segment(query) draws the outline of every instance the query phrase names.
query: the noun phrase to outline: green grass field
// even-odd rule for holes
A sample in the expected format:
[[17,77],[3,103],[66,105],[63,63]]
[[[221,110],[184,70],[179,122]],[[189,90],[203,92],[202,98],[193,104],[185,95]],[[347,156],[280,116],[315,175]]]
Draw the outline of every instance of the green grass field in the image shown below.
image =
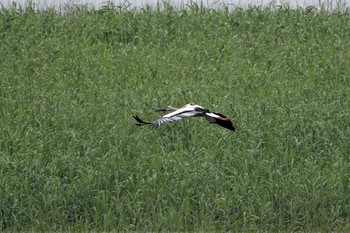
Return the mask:
[[[350,12],[303,9],[292,9],[288,7],[209,10],[197,5],[192,5],[179,11],[169,6],[163,10],[147,8],[139,11],[108,7],[98,10],[93,10],[82,7],[71,9],[66,12],[6,9],[0,11],[0,231],[247,231],[350,232]],[[168,105],[181,106],[189,102],[194,102],[231,118],[238,131],[234,133],[196,118],[167,124],[156,130],[135,126],[132,115],[138,115],[145,120],[153,120],[160,116],[151,109]]]

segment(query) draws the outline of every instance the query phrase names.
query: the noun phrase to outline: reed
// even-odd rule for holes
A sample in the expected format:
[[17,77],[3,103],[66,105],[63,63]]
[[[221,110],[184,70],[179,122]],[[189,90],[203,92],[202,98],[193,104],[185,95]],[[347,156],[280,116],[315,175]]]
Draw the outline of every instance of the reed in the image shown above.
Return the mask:
[[[209,9],[194,4],[180,10],[167,5],[164,9],[123,10],[112,6],[97,10],[78,7],[62,13],[53,10],[37,11],[30,7],[26,9],[0,9],[0,20],[0,231],[268,231],[296,231],[345,232],[350,230],[350,185],[349,181],[350,153],[350,52],[350,17],[347,12],[319,10],[313,8],[295,9],[283,6],[277,8]],[[181,106],[188,102],[194,102],[230,117],[238,130],[235,134],[214,125],[202,124],[200,119],[167,124],[157,130],[135,127],[132,115],[139,115],[148,120],[159,116],[150,109],[168,105]]]

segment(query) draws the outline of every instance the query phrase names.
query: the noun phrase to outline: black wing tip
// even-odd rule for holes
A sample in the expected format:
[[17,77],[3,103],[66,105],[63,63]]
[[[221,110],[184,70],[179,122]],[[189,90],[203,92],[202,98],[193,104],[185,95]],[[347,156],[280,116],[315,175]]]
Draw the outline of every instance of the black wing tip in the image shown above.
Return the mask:
[[232,122],[231,124],[227,123],[228,124],[218,124],[221,126],[233,132],[237,131],[235,130],[237,129],[233,126]]
[[226,128],[232,131],[233,132],[237,131],[236,130],[236,129],[230,120],[229,119],[229,123],[226,125],[225,129]]
[[226,125],[229,126],[226,128],[234,132],[236,131],[236,129],[232,123],[230,119],[228,122],[230,122]]
[[237,131],[236,130],[236,129],[233,125],[231,121],[229,119],[227,120],[217,120],[216,123],[222,127],[223,127],[233,132]]

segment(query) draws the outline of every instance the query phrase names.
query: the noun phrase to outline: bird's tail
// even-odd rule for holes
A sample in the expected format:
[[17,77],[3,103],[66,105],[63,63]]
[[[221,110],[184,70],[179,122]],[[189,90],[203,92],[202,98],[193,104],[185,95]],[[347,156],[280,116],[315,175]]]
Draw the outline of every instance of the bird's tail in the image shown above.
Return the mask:
[[137,121],[138,122],[140,122],[135,124],[136,125],[141,126],[147,124],[153,124],[149,122],[146,122],[142,120],[136,115],[132,117]]

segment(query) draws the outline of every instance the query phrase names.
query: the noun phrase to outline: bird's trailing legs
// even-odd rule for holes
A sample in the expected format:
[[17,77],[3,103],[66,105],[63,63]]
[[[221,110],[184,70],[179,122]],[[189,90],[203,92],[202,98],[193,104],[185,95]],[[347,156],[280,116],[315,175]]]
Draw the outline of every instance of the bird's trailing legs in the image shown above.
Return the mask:
[[136,115],[132,117],[137,121],[138,122],[140,122],[135,124],[136,125],[141,126],[147,124],[153,124],[149,122],[146,122],[142,120]]

